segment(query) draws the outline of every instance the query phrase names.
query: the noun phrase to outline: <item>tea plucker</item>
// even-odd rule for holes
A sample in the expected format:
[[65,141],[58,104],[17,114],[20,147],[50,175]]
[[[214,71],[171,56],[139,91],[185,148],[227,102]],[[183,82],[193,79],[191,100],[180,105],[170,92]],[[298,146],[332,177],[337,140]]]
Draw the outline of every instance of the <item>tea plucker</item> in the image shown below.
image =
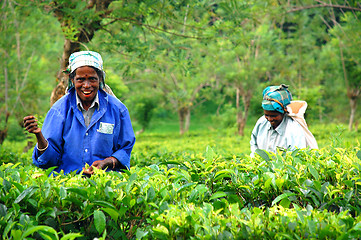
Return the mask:
[[[103,68],[103,62],[100,54],[92,51],[82,51],[71,54],[69,61],[69,83],[68,92],[51,107],[46,116],[41,130],[34,116],[25,116],[24,125],[27,131],[36,135],[37,143],[32,155],[34,164],[39,167],[46,168],[56,166],[55,171],[67,173],[74,171],[79,172],[83,169],[85,173],[92,174],[95,167],[100,169],[117,170],[130,168],[130,157],[135,141],[135,137],[128,110],[124,104],[115,97],[108,94],[103,90],[105,75]],[[90,168],[84,169],[87,164]]]
[[277,149],[286,150],[294,150],[297,148],[301,149],[306,147],[306,140],[304,131],[300,124],[289,116],[288,116],[286,107],[292,102],[292,96],[286,85],[283,84],[279,86],[272,86],[266,87],[263,91],[262,107],[264,112],[263,116],[259,118],[252,132],[250,144],[251,146],[251,156],[254,156],[256,149],[262,149],[267,151],[276,153]]

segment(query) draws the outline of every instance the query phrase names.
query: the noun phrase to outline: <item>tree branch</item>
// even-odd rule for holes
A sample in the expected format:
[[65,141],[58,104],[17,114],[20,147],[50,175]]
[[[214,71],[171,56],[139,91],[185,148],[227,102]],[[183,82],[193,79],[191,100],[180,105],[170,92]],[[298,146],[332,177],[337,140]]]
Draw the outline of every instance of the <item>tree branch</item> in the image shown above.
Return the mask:
[[140,22],[136,20],[132,19],[117,18],[113,18],[111,23],[108,23],[108,25],[119,20],[122,21],[127,20],[126,22],[132,23],[137,25],[142,26],[153,32],[159,31],[173,35],[182,37],[187,38],[195,39],[200,40],[209,39],[208,37],[204,38],[205,37],[196,37],[183,34],[181,34],[173,32],[168,31],[158,27],[143,23]]
[[197,94],[202,88],[210,86],[210,83],[203,83],[199,85],[194,89],[191,99],[191,100],[193,103],[195,99]]
[[181,89],[180,88],[178,84],[177,80],[173,72],[170,74],[171,78],[172,79],[174,84],[177,89]]
[[360,11],[361,13],[361,8],[351,7],[352,6],[339,5],[333,4],[321,3],[323,4],[315,5],[311,5],[300,7],[296,7],[289,10],[286,12],[288,13],[305,10],[307,9],[320,8],[326,8],[324,7],[344,9],[354,11]]

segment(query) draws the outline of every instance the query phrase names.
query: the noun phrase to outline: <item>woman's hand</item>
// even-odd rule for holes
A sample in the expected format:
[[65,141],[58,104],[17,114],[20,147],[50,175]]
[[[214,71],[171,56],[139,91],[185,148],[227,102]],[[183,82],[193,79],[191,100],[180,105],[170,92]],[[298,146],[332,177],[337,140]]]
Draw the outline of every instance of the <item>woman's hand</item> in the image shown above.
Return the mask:
[[41,132],[41,130],[38,126],[37,119],[33,116],[29,115],[31,116],[25,116],[23,120],[25,129],[30,133],[37,134]]
[[103,160],[100,160],[94,161],[92,165],[87,169],[83,168],[83,170],[84,174],[88,175],[92,175],[94,172],[94,168],[102,169],[106,169],[107,168],[113,170],[117,165],[118,160],[116,158],[112,157],[109,157]]
[[30,133],[32,133],[36,135],[37,141],[37,148],[40,154],[40,155],[48,148],[49,144],[47,140],[44,137],[41,131],[41,128],[38,127],[37,119],[33,116],[29,115],[31,116],[25,116],[23,120],[25,129]]

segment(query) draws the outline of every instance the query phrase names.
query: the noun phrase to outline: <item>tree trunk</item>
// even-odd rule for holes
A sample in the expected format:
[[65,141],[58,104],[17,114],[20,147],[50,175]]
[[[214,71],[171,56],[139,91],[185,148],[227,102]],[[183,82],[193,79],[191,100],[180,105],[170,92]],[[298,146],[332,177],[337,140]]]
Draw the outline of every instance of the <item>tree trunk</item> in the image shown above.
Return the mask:
[[1,146],[4,141],[7,135],[8,131],[8,127],[7,125],[10,114],[9,112],[4,113],[6,114],[5,117],[5,123],[3,129],[0,129],[0,144]]
[[65,39],[63,53],[60,65],[60,69],[57,74],[57,79],[58,83],[56,87],[53,90],[51,94],[50,100],[50,104],[51,106],[59,99],[65,94],[65,92],[68,82],[68,75],[62,72],[67,68],[70,55],[74,52],[79,51],[80,47],[80,44],[72,41],[68,39]]
[[[3,143],[7,135],[8,129],[8,125],[7,127],[8,120],[10,115],[8,105],[8,80],[7,67],[4,68],[5,87],[5,119],[4,124],[2,129],[0,129],[0,146]],[[7,54],[6,51],[5,53]]]
[[237,124],[237,134],[241,135],[242,137],[244,134],[244,132],[241,126],[242,120],[242,113],[240,109],[240,88],[237,87],[236,90],[236,102],[237,116],[237,120],[236,118]]
[[347,97],[349,98],[350,104],[350,110],[349,127],[348,125],[349,131],[352,131],[352,126],[354,122],[355,115],[357,106],[357,101],[360,94],[361,90],[358,86],[358,88],[352,88],[350,85],[347,74],[347,70],[345,62],[345,60],[342,47],[340,41],[340,52],[342,67],[344,75],[345,84],[347,89]]
[[350,109],[351,107],[349,122],[349,127],[348,125],[349,131],[352,131],[352,127],[354,122],[356,110],[357,108],[357,97],[352,97],[348,100],[350,100]]
[[323,115],[321,114],[323,114],[321,106],[322,106],[321,99],[318,99],[319,113],[319,120],[322,124],[323,120]]
[[1,146],[4,141],[7,135],[8,128],[6,127],[2,129],[0,129],[0,144]]
[[185,120],[185,129],[184,127],[185,132],[188,132],[189,131],[190,123],[191,113],[190,108],[187,108],[186,112],[185,115],[186,113]]
[[[250,102],[252,95],[250,90],[244,91],[246,90],[242,90],[242,87],[237,87],[236,90],[236,99],[237,119],[237,134],[243,136],[244,136],[244,130],[248,116],[250,106]],[[242,97],[243,107],[243,111],[240,106],[240,97]]]
[[359,120],[356,120],[355,123],[355,132],[359,132],[358,131]]
[[178,110],[179,123],[180,129],[180,135],[182,135],[189,130],[190,118],[190,109],[187,107],[182,107],[179,109]]
[[243,118],[243,112],[240,110],[238,110],[237,115],[237,131],[238,129],[237,134],[243,136],[244,136],[244,132],[245,122]]
[[[58,84],[53,90],[50,99],[50,105],[52,105],[60,98],[64,95],[67,86],[68,80],[68,76],[62,72],[67,68],[69,56],[73,53],[80,50],[80,44],[90,42],[94,36],[95,32],[101,28],[101,18],[95,18],[81,23],[82,27],[75,36],[76,42],[66,39],[65,40],[63,54],[60,65],[60,69],[57,75]],[[99,16],[103,17],[107,16],[112,12],[107,9],[113,0],[88,0],[85,9],[94,9],[95,5],[95,14],[99,14]],[[68,14],[62,10],[62,6],[56,1],[52,1],[52,8],[48,11],[52,10],[54,15],[58,20],[61,25],[64,29],[71,27],[69,24],[73,16],[66,15]]]
[[182,108],[178,110],[179,124],[180,131],[180,135],[183,135],[184,133],[184,124],[185,120],[184,117],[185,119],[184,115],[183,110]]

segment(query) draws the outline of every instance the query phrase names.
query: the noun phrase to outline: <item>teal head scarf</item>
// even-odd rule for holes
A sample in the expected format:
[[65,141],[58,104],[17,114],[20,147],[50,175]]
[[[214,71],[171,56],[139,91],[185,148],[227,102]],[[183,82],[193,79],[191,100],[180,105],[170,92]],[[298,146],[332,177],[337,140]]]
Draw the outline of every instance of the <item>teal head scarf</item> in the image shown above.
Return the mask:
[[286,106],[290,104],[292,100],[292,96],[289,90],[288,91],[288,86],[282,84],[279,86],[270,86],[264,89],[263,92],[263,96],[262,107],[264,110],[271,111],[277,111],[281,113],[283,113],[287,112],[286,107]]

